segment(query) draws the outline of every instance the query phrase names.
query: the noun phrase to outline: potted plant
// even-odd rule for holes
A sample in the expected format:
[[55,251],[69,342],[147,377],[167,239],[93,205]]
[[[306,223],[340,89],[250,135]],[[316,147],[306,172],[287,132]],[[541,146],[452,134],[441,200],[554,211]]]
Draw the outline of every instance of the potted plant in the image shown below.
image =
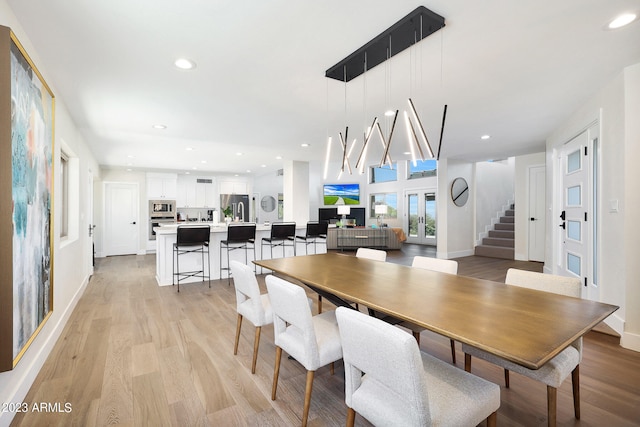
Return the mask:
[[229,206],[225,207],[227,208],[222,209],[222,211],[225,217],[225,223],[230,224],[233,211],[232,213],[232,208]]

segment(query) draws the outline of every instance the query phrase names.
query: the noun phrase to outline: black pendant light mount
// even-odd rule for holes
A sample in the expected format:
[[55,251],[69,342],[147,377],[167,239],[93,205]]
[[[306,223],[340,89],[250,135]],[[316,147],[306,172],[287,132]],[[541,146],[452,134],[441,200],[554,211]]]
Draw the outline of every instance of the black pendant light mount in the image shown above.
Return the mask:
[[367,71],[371,69],[444,27],[446,22],[443,17],[422,6],[420,6],[373,39],[327,70],[325,76],[347,83],[365,72],[365,55]]

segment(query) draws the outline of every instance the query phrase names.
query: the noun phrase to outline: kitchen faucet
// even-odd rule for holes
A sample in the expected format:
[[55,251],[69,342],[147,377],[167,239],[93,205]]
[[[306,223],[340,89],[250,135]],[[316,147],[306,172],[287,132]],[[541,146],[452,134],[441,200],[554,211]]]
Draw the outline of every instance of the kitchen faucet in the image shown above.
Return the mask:
[[244,206],[243,202],[238,202],[237,207],[237,212],[241,219],[241,223],[245,221],[244,214]]

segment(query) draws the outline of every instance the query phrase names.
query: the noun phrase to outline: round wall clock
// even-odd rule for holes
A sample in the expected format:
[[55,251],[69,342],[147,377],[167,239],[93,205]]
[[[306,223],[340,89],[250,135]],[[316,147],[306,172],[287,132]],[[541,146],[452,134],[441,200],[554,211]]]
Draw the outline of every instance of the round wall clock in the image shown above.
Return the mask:
[[451,187],[451,196],[452,200],[455,205],[460,207],[465,205],[469,197],[469,188],[466,180],[462,177],[458,177],[453,180]]

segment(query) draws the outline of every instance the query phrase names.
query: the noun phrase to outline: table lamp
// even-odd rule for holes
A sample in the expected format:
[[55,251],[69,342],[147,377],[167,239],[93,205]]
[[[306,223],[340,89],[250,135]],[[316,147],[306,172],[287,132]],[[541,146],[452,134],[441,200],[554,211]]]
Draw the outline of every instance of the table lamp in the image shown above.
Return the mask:
[[350,213],[350,207],[346,205],[341,205],[337,207],[338,211],[338,214],[342,216],[342,226],[344,229],[346,222],[346,215],[349,215]]
[[374,206],[374,210],[377,217],[377,221],[379,227],[380,225],[381,227],[384,216],[388,211],[388,206],[386,205],[379,204]]

